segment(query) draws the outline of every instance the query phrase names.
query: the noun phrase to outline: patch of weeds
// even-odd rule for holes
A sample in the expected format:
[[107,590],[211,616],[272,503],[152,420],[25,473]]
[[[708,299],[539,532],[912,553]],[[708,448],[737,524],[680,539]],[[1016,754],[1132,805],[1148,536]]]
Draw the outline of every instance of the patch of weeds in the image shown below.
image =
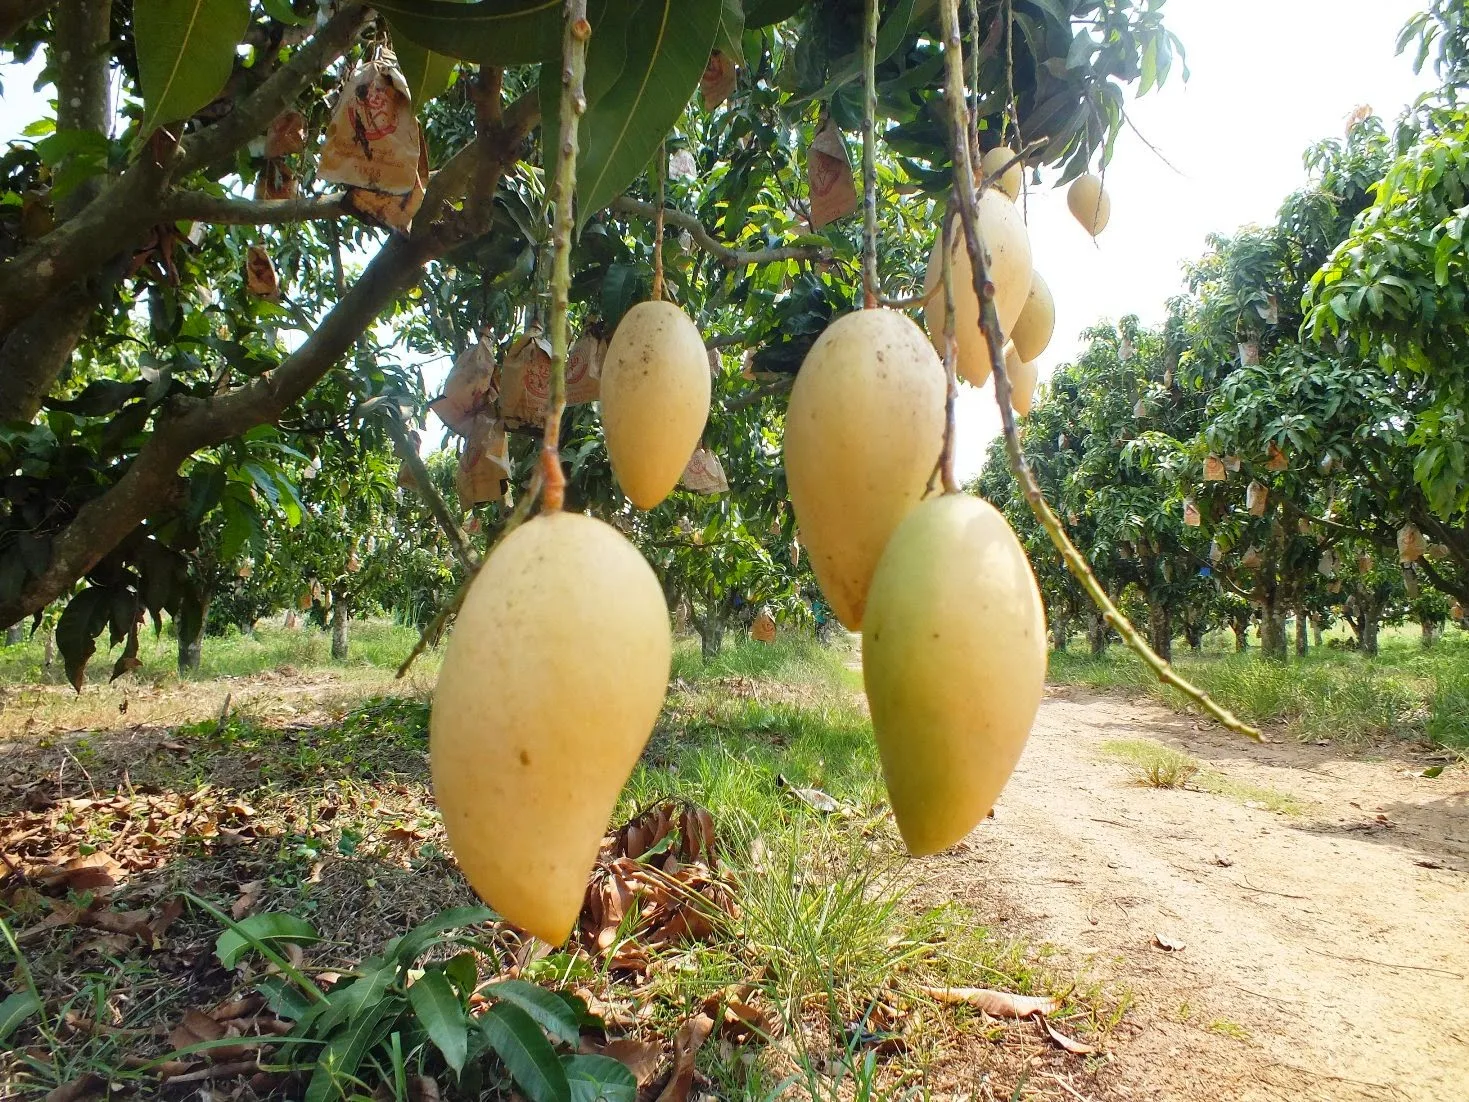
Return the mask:
[[1102,751],[1129,764],[1135,781],[1147,787],[1169,789],[1183,787],[1199,773],[1199,763],[1190,756],[1149,740],[1132,739],[1128,740],[1111,740],[1103,744]]
[[1210,1021],[1206,1027],[1209,1031],[1240,1042],[1248,1042],[1251,1035],[1245,1027],[1227,1018],[1217,1018]]
[[1222,796],[1247,805],[1258,806],[1279,814],[1296,817],[1306,814],[1310,808],[1311,804],[1287,793],[1238,780],[1213,770],[1204,770],[1195,777],[1195,786],[1203,791]]

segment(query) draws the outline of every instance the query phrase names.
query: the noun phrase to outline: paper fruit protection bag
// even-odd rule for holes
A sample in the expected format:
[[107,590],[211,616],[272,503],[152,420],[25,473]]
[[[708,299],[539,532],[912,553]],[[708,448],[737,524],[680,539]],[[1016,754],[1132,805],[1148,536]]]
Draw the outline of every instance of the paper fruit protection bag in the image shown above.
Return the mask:
[[[499,387],[501,411],[508,428],[543,428],[550,397],[551,346],[539,329],[532,329],[513,344],[505,356]],[[587,331],[568,350],[565,376],[567,405],[580,405],[596,400],[600,392],[600,376],[607,342]]]
[[812,229],[817,230],[834,221],[852,213],[857,209],[858,199],[852,171],[840,129],[828,118],[823,123],[807,148],[807,170],[810,194],[810,218]]
[[420,130],[411,103],[408,86],[390,53],[364,64],[346,80],[330,120],[318,169],[318,177],[350,187],[399,196],[411,195],[418,183],[422,144]]

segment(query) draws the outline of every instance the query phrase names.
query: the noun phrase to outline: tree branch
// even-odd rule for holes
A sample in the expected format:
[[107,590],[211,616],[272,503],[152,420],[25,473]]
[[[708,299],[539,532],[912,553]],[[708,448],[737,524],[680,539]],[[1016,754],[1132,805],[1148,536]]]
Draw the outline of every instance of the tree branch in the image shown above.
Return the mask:
[[57,0],[0,0],[0,43],[8,41],[13,34],[26,24],[40,15],[55,4]]
[[[436,521],[444,532],[462,566],[472,575],[480,564],[474,555],[467,536],[435,485],[396,407],[392,406],[385,409],[385,421],[387,429],[394,442],[395,452],[408,469],[419,493],[423,497]],[[364,409],[376,402],[383,399],[373,399]]]
[[733,413],[757,404],[769,397],[781,394],[790,389],[794,382],[796,376],[792,375],[775,381],[767,385],[747,392],[730,402],[724,404],[721,408],[726,413]]
[[[56,65],[57,127],[59,131],[91,131],[106,136],[111,118],[109,87],[110,0],[62,0],[53,17],[53,33],[49,53]],[[57,214],[63,219],[71,217],[93,199],[100,190],[102,181],[95,178],[84,181],[57,203]],[[62,171],[73,158],[63,159]]]
[[203,192],[176,192],[167,197],[159,213],[159,221],[200,221],[216,224],[241,225],[264,225],[317,220],[333,220],[346,213],[344,193],[336,192],[324,195],[284,200],[252,200],[211,195]]
[[[82,506],[66,527],[53,536],[51,559],[41,576],[31,578],[15,598],[0,601],[0,618],[12,624],[62,596],[157,508],[173,498],[178,468],[194,452],[232,438],[255,426],[275,421],[341,360],[376,317],[420,278],[423,265],[446,252],[460,237],[454,225],[431,223],[432,215],[457,197],[453,184],[466,181],[476,142],[457,153],[432,182],[411,234],[390,236],[350,290],[325,317],[312,335],[274,370],[234,390],[208,398],[181,397],[168,404],[150,436],[119,481]],[[534,105],[523,107],[519,101],[508,110],[498,132],[479,138],[497,151],[501,175],[514,164],[521,144],[537,116]]]
[[[833,254],[830,248],[822,246],[788,246],[749,251],[731,247],[715,239],[696,217],[673,208],[666,208],[663,213],[665,223],[687,231],[698,245],[727,267],[738,267],[791,260],[819,261],[830,259]],[[651,220],[657,217],[658,207],[626,195],[612,200],[609,209],[617,212]]]

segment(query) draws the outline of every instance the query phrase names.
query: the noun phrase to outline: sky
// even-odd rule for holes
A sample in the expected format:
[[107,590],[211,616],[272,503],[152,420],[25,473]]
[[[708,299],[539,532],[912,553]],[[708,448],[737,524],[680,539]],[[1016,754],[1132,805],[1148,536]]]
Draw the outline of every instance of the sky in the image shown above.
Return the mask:
[[[1425,0],[1166,0],[1165,23],[1183,42],[1191,78],[1185,85],[1178,65],[1164,88],[1128,105],[1136,129],[1168,159],[1166,164],[1130,129],[1121,136],[1106,178],[1112,202],[1111,222],[1094,244],[1069,214],[1062,189],[1030,188],[1025,205],[1036,266],[1044,275],[1057,302],[1056,336],[1041,358],[1041,379],[1078,353],[1083,328],[1134,312],[1146,322],[1161,321],[1167,299],[1182,290],[1182,263],[1203,254],[1206,234],[1271,220],[1282,199],[1306,179],[1301,154],[1316,140],[1341,135],[1346,118],[1358,105],[1369,105],[1390,121],[1432,84],[1431,74],[1413,75],[1408,58],[1394,56],[1397,32]],[[979,472],[988,443],[1000,429],[991,386],[978,391],[961,383],[955,465],[961,480]],[[0,144],[18,136],[24,125],[44,112],[44,94],[31,90],[39,65],[0,67]],[[444,361],[424,366],[432,389],[449,365]]]
[[[1390,121],[1433,84],[1431,73],[1414,76],[1409,58],[1394,56],[1397,33],[1409,17],[1426,6],[1422,0],[1165,0],[1164,22],[1183,42],[1191,78],[1185,85],[1177,65],[1164,88],[1131,102],[1128,111],[1138,130],[1168,159],[1168,167],[1131,130],[1123,133],[1105,178],[1113,209],[1109,225],[1094,244],[1066,209],[1064,189],[1030,188],[1027,210],[1035,267],[1044,274],[1058,305],[1055,338],[1040,359],[1041,378],[1080,353],[1080,332],[1099,321],[1136,313],[1145,323],[1163,321],[1167,299],[1183,290],[1182,263],[1205,252],[1205,235],[1272,220],[1283,198],[1306,180],[1301,154],[1316,140],[1342,136],[1347,115],[1365,103]],[[961,480],[977,473],[999,424],[992,385],[978,391],[961,383],[955,461]]]

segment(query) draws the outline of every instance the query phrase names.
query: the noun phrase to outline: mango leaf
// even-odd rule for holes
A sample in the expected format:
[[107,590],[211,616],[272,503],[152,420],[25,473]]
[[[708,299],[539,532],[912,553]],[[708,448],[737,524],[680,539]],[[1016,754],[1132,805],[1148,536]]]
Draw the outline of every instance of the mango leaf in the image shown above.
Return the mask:
[[458,1074],[462,1069],[468,1054],[468,1017],[463,1005],[451,986],[443,971],[437,969],[426,972],[408,988],[408,998],[414,1013],[451,1068]]
[[96,637],[109,622],[110,614],[111,591],[98,587],[89,587],[71,599],[58,621],[55,632],[57,646],[61,653],[69,681],[79,693],[84,680],[86,664],[96,650]]
[[488,908],[476,905],[452,908],[440,912],[405,934],[389,943],[385,952],[387,957],[402,967],[410,967],[439,934],[454,929],[482,924],[497,918],[496,914]]
[[753,29],[782,22],[797,13],[805,4],[807,0],[746,0],[744,7],[744,18],[745,26]]
[[135,0],[133,26],[145,112],[142,129],[145,135],[161,124],[188,118],[213,100],[223,89],[233,67],[237,48],[250,20],[250,0]]
[[720,22],[715,41],[715,48],[739,64],[744,64],[743,45],[743,34],[745,26],[745,18],[742,0],[723,0]]
[[409,89],[411,102],[415,111],[420,111],[430,101],[445,91],[450,85],[457,63],[456,59],[427,49],[407,38],[401,36],[395,40],[395,50],[399,65]]
[[[577,173],[578,227],[622,192],[643,172],[652,157],[662,149],[664,138],[681,115],[707,64],[721,19],[723,0],[644,0],[604,19],[604,34],[619,23],[629,29],[624,67],[605,95],[587,110],[581,129],[582,151]],[[592,81],[592,68],[600,64],[594,44],[588,54],[588,84]]]
[[515,1004],[535,1021],[537,1025],[563,1040],[574,1043],[579,1039],[580,1025],[578,1016],[562,998],[544,988],[520,979],[508,979],[486,985],[480,991],[486,998]]
[[480,0],[476,3],[460,3],[449,0],[382,0],[372,6],[388,17],[396,41],[410,40],[428,50],[454,58],[499,66],[531,65],[558,57],[561,49],[563,0]]
[[486,1041],[505,1065],[515,1083],[531,1102],[572,1102],[567,1074],[540,1028],[532,1018],[516,1005],[506,1002],[498,1002],[491,1005],[479,1018],[478,1023]]
[[273,947],[286,943],[307,943],[321,940],[314,927],[305,920],[286,912],[264,912],[249,916],[218,936],[215,949],[216,957],[225,968],[232,968],[247,950],[259,943]]
[[23,990],[10,995],[0,1003],[0,1042],[2,1042],[27,1019],[42,1009],[42,1003],[33,991]]
[[342,1090],[343,1082],[355,1078],[363,1057],[372,1043],[379,1024],[390,1016],[395,1016],[404,1008],[401,996],[379,1000],[348,1021],[343,1029],[333,1037],[321,1054],[304,1096],[306,1102],[327,1102],[332,1099],[351,1097],[351,1092]]
[[596,1055],[568,1055],[561,1058],[570,1087],[572,1102],[635,1102],[637,1095],[637,1082],[632,1072],[620,1061],[611,1057]]
[[311,17],[297,14],[291,6],[290,0],[261,0],[262,6],[265,11],[270,17],[288,25],[299,26],[308,25],[311,21]]

